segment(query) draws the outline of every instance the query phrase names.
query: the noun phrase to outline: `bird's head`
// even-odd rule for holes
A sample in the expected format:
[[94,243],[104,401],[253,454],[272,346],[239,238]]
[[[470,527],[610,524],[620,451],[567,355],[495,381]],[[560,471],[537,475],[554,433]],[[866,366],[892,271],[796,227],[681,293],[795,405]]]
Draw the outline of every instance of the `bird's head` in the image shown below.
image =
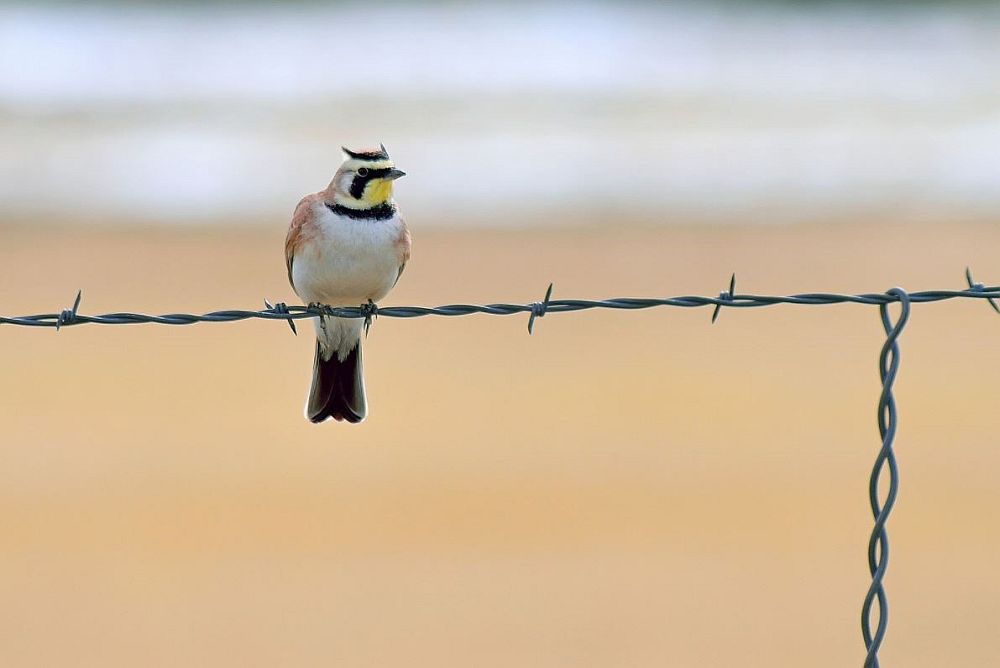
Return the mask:
[[406,174],[396,168],[383,145],[380,145],[379,149],[370,149],[358,151],[343,148],[346,158],[335,175],[329,187],[333,191],[335,203],[345,207],[362,210],[377,207],[390,201],[392,197],[394,180]]

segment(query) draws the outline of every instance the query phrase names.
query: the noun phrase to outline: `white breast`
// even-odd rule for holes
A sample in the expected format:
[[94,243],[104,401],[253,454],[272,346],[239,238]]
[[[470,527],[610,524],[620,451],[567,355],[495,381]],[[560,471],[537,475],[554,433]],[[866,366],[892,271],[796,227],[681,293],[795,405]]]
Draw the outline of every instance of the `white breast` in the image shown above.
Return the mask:
[[385,220],[355,219],[335,214],[320,201],[313,206],[318,233],[295,254],[292,270],[292,279],[298,295],[306,302],[317,302],[337,306],[357,306],[371,300],[376,302],[385,297],[396,281],[399,269],[398,241],[404,225],[398,216]]

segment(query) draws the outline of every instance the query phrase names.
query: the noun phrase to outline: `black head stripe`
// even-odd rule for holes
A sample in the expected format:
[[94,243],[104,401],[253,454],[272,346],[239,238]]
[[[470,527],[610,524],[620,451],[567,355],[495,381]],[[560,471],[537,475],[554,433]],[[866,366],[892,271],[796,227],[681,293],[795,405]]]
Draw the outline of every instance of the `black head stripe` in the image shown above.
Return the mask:
[[381,146],[379,150],[361,151],[353,151],[343,146],[342,149],[346,155],[353,159],[371,161],[388,160],[389,158],[388,154],[384,146]]
[[353,180],[350,189],[351,196],[356,199],[361,199],[364,193],[367,183],[373,179],[382,177],[388,174],[392,168],[381,168],[379,169],[369,169],[366,176],[356,175]]

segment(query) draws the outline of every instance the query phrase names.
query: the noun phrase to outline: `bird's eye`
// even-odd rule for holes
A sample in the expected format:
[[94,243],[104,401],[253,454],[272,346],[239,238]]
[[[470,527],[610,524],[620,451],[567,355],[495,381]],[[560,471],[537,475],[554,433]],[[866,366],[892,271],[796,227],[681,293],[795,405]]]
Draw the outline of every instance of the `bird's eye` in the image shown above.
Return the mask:
[[369,172],[368,168],[364,167],[362,167],[357,170],[357,174],[362,177],[366,176],[370,173]]

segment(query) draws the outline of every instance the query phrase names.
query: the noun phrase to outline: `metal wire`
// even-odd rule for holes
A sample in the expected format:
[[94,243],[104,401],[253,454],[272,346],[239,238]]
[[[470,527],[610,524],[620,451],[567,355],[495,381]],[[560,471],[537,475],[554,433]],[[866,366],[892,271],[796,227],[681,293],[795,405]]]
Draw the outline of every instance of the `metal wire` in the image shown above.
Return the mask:
[[[266,302],[264,311],[229,310],[198,314],[149,315],[134,313],[113,313],[87,316],[78,312],[81,296],[79,292],[72,307],[56,313],[11,317],[0,316],[0,324],[60,328],[88,323],[110,325],[149,323],[172,325],[187,325],[200,322],[231,322],[251,319],[286,320],[294,333],[296,320],[324,315],[348,318],[364,318],[366,330],[374,317],[407,318],[427,316],[460,316],[478,313],[497,315],[529,314],[528,331],[532,333],[536,319],[548,314],[595,309],[636,310],[667,306],[686,308],[713,306],[712,323],[716,321],[722,308],[754,308],[779,304],[822,305],[852,303],[878,306],[886,338],[878,361],[882,388],[878,404],[878,425],[882,443],[870,477],[868,497],[875,522],[866,551],[872,581],[862,605],[861,624],[866,651],[864,668],[879,668],[878,654],[887,630],[888,606],[883,580],[888,566],[889,547],[886,524],[898,494],[898,469],[893,447],[898,425],[898,418],[893,390],[900,363],[898,340],[909,319],[912,304],[964,298],[985,300],[999,314],[1000,287],[988,287],[976,282],[967,268],[965,290],[937,290],[909,293],[898,287],[884,293],[846,294],[811,293],[786,296],[766,296],[735,293],[736,277],[732,276],[728,289],[716,297],[683,296],[667,298],[618,298],[602,300],[551,300],[551,283],[542,301],[524,304],[448,305],[435,307],[399,306],[380,308],[371,303],[356,307],[294,306]],[[884,472],[888,472],[888,489],[884,502],[879,499],[879,482]],[[889,305],[899,303],[902,310],[894,323],[889,313]],[[873,614],[878,618],[874,633],[870,630]]]
[[[877,654],[886,633],[888,618],[888,605],[883,583],[888,564],[889,548],[888,537],[885,526],[898,494],[898,469],[893,448],[897,427],[897,412],[893,389],[900,362],[898,340],[910,317],[910,296],[901,288],[894,288],[887,293],[898,296],[902,311],[894,324],[889,316],[888,305],[880,305],[881,321],[887,337],[880,354],[879,367],[882,389],[878,404],[878,423],[882,444],[870,477],[869,490],[869,500],[875,521],[868,545],[868,563],[872,581],[863,603],[861,619],[862,632],[867,652],[863,668],[880,668]],[[884,503],[880,503],[878,490],[881,474],[888,470],[888,489]],[[877,612],[878,621],[875,633],[871,633],[872,604],[877,600]]]
[[[845,294],[811,293],[782,296],[735,294],[735,275],[728,290],[716,297],[682,296],[663,298],[614,298],[601,300],[551,299],[551,284],[542,301],[523,304],[496,303],[483,305],[455,304],[434,307],[412,306],[396,306],[380,307],[370,304],[353,307],[333,307],[318,305],[301,306],[265,303],[264,310],[224,310],[200,314],[178,313],[154,315],[127,312],[87,315],[79,313],[80,292],[72,308],[57,313],[17,316],[0,316],[0,324],[60,328],[85,324],[122,325],[147,323],[169,325],[187,325],[203,322],[231,322],[252,319],[285,320],[294,328],[294,321],[324,315],[348,318],[364,318],[369,321],[374,317],[407,318],[430,316],[461,316],[473,314],[510,315],[529,313],[529,333],[533,330],[535,320],[548,314],[597,309],[637,310],[659,307],[695,308],[713,306],[713,323],[722,308],[753,308],[784,304],[810,305],[814,306],[850,303],[881,306],[899,302],[901,297],[891,292],[849,295]],[[988,287],[974,281],[968,271],[969,288],[964,290],[935,290],[910,293],[910,303],[926,303],[960,298],[985,299],[1000,314],[1000,286]]]

